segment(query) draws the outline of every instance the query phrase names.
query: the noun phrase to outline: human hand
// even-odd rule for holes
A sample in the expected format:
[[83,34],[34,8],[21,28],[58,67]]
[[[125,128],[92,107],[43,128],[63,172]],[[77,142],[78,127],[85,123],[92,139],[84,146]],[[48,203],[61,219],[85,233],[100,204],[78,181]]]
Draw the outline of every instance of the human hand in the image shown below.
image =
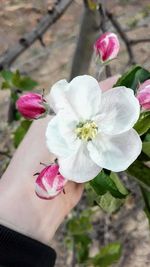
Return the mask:
[[[0,182],[0,223],[10,228],[33,238],[46,244],[52,239],[57,229],[64,219],[65,217],[70,211],[79,201],[83,191],[83,185],[68,181],[65,187],[65,195],[63,192],[55,198],[51,200],[42,200],[38,198],[34,192],[35,177],[32,175],[36,172],[40,172],[43,167],[40,165],[40,161],[48,164],[54,160],[54,156],[49,153],[45,143],[45,132],[50,116],[47,117],[33,122],[33,123],[10,163]],[[100,85],[104,90],[111,88],[118,78],[118,76],[114,76],[102,82]]]

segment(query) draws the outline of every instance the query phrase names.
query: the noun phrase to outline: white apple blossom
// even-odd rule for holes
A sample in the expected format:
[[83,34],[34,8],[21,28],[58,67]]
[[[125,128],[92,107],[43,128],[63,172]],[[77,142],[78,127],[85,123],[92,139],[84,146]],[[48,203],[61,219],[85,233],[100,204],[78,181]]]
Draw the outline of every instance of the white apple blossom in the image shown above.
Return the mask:
[[50,105],[56,113],[56,116],[49,122],[46,133],[47,145],[50,151],[57,156],[60,168],[59,171],[65,178],[78,182],[85,182],[94,178],[101,170],[103,168],[117,172],[125,170],[137,158],[141,151],[141,141],[136,131],[132,128],[138,119],[139,118],[140,108],[139,103],[131,89],[124,87],[119,87],[113,88],[106,92],[102,93],[98,83],[93,77],[86,75],[75,77],[69,84],[66,80],[61,80],[54,85],[51,90],[49,100]]

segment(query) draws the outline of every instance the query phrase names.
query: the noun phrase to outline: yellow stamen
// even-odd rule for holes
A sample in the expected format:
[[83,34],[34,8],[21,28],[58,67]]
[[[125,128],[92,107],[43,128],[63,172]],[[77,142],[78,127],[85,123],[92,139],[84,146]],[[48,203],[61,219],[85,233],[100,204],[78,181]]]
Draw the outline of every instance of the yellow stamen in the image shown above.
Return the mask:
[[89,141],[96,137],[96,136],[98,132],[98,128],[95,122],[88,120],[90,121],[86,121],[85,123],[80,122],[76,127],[75,131],[77,135],[78,138],[83,140],[85,141]]

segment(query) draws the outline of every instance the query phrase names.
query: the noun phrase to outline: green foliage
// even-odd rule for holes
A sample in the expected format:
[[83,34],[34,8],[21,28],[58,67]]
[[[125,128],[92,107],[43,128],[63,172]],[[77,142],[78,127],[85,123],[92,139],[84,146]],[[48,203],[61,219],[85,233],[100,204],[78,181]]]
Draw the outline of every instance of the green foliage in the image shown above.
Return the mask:
[[77,255],[76,253],[78,263],[82,263],[86,262],[89,256],[89,245],[90,245],[92,241],[90,237],[86,234],[81,234],[83,235],[75,235],[74,238],[75,246],[77,253]]
[[12,72],[8,70],[3,70],[2,72],[1,70],[1,75],[4,80],[2,84],[2,89],[12,89],[16,88],[22,91],[31,90],[36,86],[38,85],[38,83],[30,78],[31,77],[26,76],[22,76],[18,70],[16,72]]
[[15,148],[17,148],[24,137],[31,124],[31,121],[23,120],[18,127],[14,133],[13,132],[14,140],[13,138]]
[[150,129],[146,134],[144,140],[144,141],[149,142],[150,142]]
[[98,197],[97,200],[98,205],[106,212],[110,214],[115,212],[119,210],[119,208],[123,205],[124,201],[123,199],[116,198],[112,196],[109,192],[108,192],[103,195]]
[[7,89],[12,87],[12,83],[13,73],[11,71],[7,70],[3,70],[2,72],[1,70],[1,75],[4,80],[4,82],[2,84],[2,89]]
[[116,173],[110,172],[112,173],[109,173],[105,171],[101,171],[101,172],[95,179],[90,182],[91,188],[91,190],[88,185],[86,188],[87,189],[88,201],[91,203],[97,203],[105,212],[112,213],[117,211],[121,206],[124,202],[124,200],[129,193],[128,191],[123,184]]
[[138,180],[138,181],[143,187],[148,188],[150,189],[150,168],[143,163],[142,161],[138,160],[136,160],[127,170],[127,172]]
[[150,159],[150,141],[148,142],[143,142],[142,146],[142,150]]
[[123,75],[121,77],[114,86],[114,87],[121,86],[125,86],[129,88],[133,89],[134,93],[136,94],[137,89],[139,85],[139,83],[143,83],[145,80],[150,79],[150,72],[143,68],[137,65],[131,68]]
[[90,216],[92,213],[92,211],[90,210],[86,210],[85,212],[81,212],[83,213],[79,215],[81,216],[73,216],[73,218],[71,218],[68,222],[67,227],[71,234],[74,235],[82,234],[88,231],[88,232],[92,230],[92,226],[90,218]]
[[107,267],[112,265],[112,264],[117,262],[120,258],[122,250],[122,247],[120,243],[118,242],[113,242],[115,243],[111,243],[101,249],[99,253],[96,256],[91,259],[90,260],[94,267]]
[[149,191],[141,186],[140,188],[142,193],[143,198],[145,205],[144,209],[145,213],[146,214],[149,221],[149,225],[150,223],[150,191]]
[[128,193],[125,188],[123,191],[123,185],[119,179],[119,177],[118,177],[113,174],[108,173],[103,170],[91,181],[90,180],[90,184],[97,194],[98,195],[103,195],[108,192],[111,193],[112,196],[116,198],[121,198],[119,199],[125,198]]
[[128,195],[129,193],[129,191],[127,190],[122,182],[119,177],[117,173],[111,172],[110,177],[114,182],[118,189],[120,193],[124,195],[124,197]]
[[3,79],[2,86],[1,84],[1,89],[9,89],[10,91],[10,103],[9,110],[10,110],[9,114],[11,114],[11,119],[9,119],[9,122],[11,122],[15,120],[19,120],[21,117],[19,113],[16,108],[16,102],[19,96],[19,93],[23,92],[21,91],[32,90],[36,85],[37,87],[38,83],[27,76],[22,76],[18,70],[14,72],[13,72],[9,70],[4,70],[0,72],[0,74]]
[[76,256],[78,263],[83,263],[88,260],[89,254],[89,247],[92,241],[89,235],[89,234],[93,228],[92,225],[91,220],[91,216],[93,213],[91,209],[86,209],[86,210],[80,213],[80,215],[75,214],[72,218],[68,220],[67,225],[68,235],[67,242],[72,248],[72,250],[75,246]]
[[139,135],[142,135],[147,132],[150,128],[150,111],[144,111],[146,112],[142,112],[140,115],[139,119],[135,125],[134,127],[136,131],[137,131]]
[[75,255],[76,259],[79,264],[83,264],[80,266],[85,266],[87,267],[92,265],[93,266],[106,267],[111,265],[119,259],[121,254],[121,247],[120,243],[116,242],[110,244],[105,247],[103,247],[99,253],[95,256],[91,258],[89,256],[89,250],[92,243],[92,240],[89,234],[93,229],[91,219],[94,212],[91,208],[88,208],[81,212],[78,216],[75,212],[72,218],[68,220],[67,225],[67,231],[68,237],[66,238],[66,242],[68,246],[71,250],[75,250]]

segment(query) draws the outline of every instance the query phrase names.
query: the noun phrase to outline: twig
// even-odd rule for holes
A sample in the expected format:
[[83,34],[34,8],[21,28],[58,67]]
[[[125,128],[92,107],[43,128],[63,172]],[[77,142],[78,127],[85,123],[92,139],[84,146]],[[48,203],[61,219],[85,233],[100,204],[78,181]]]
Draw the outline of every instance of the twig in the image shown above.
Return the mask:
[[107,10],[106,9],[106,14],[109,19],[117,31],[124,42],[126,46],[128,52],[129,58],[129,62],[130,64],[134,64],[136,63],[135,60],[134,54],[131,47],[131,43],[130,40],[127,35],[123,30],[121,26],[117,20],[112,13]]
[[129,42],[131,45],[135,45],[139,43],[150,42],[150,38],[142,38],[144,39],[140,38],[142,39],[129,40]]
[[0,155],[5,156],[9,158],[11,158],[11,155],[7,152],[9,151],[0,151]]
[[26,34],[21,38],[20,39],[18,44],[8,50],[3,54],[0,57],[0,70],[9,68],[14,61],[29,47],[37,40],[41,40],[40,41],[42,44],[43,46],[42,38],[43,34],[47,31],[50,26],[55,23],[64,12],[67,8],[73,1],[74,0],[57,0],[57,1],[52,9],[48,10],[48,13],[44,16],[41,19],[35,28],[30,32]]

